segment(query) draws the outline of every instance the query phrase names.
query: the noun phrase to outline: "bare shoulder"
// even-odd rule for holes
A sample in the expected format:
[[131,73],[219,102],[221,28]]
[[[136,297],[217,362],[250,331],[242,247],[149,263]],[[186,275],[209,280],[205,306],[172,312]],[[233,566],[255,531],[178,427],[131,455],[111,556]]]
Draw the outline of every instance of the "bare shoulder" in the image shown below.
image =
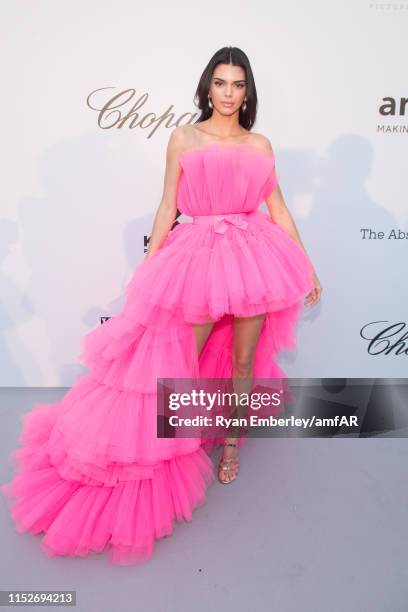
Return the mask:
[[184,125],[176,126],[171,132],[169,137],[168,146],[168,152],[177,156],[185,150],[196,145],[196,137],[197,131],[190,125],[186,124]]
[[185,140],[185,133],[184,126],[176,126],[170,133],[168,142],[168,146],[169,150],[173,150],[176,151],[182,148],[184,144]]
[[264,135],[260,133],[254,133],[252,134],[253,138],[252,141],[253,145],[258,147],[263,150],[272,154],[273,154],[273,149],[270,140]]

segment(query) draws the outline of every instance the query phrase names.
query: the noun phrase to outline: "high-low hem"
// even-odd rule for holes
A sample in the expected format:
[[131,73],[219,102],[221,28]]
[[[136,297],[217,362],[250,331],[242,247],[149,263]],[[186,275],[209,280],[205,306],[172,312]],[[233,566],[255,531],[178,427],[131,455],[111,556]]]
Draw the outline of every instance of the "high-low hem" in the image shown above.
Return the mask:
[[[1,487],[19,532],[45,533],[41,546],[47,555],[84,556],[107,549],[111,563],[123,565],[135,564],[151,558],[155,541],[172,534],[176,521],[192,519],[193,510],[204,503],[206,490],[215,478],[211,453],[225,438],[161,438],[157,436],[157,378],[232,379],[233,317],[265,314],[254,357],[253,378],[286,378],[276,359],[281,351],[296,348],[296,328],[307,292],[312,288],[312,267],[305,253],[284,231],[258,210],[246,210],[242,204],[235,222],[233,205],[246,197],[252,207],[277,184],[272,157],[249,154],[245,148],[222,150],[210,148],[183,158],[184,171],[178,195],[188,214],[187,200],[218,198],[230,207],[226,218],[181,224],[171,231],[160,250],[139,264],[125,288],[126,299],[121,311],[83,336],[79,360],[89,369],[58,403],[36,404],[24,417],[18,448],[11,454],[14,471],[11,481]],[[193,324],[215,323],[199,355]],[[226,176],[227,160],[235,161],[242,177],[235,184]],[[212,191],[201,190],[200,186],[217,174]],[[197,205],[196,212],[205,215],[205,207]],[[237,439],[241,447],[247,442],[244,435]]]

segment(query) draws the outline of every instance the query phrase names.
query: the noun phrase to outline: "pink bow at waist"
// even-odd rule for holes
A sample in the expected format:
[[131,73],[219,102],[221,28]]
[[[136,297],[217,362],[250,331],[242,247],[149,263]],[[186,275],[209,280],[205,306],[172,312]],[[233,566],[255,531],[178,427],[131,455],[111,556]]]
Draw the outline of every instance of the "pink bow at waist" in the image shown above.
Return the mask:
[[246,229],[248,225],[247,216],[248,218],[248,213],[243,212],[241,213],[237,213],[206,215],[197,215],[193,216],[193,223],[200,223],[213,224],[215,232],[220,233],[224,233],[228,227],[228,223],[230,223],[241,229]]

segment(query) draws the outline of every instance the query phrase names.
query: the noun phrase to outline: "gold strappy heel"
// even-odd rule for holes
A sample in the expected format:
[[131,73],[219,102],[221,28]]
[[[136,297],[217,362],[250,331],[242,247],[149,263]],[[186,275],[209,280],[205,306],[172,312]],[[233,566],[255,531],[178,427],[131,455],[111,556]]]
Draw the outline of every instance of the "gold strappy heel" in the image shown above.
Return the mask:
[[[226,459],[222,457],[218,466],[218,480],[223,484],[228,484],[234,481],[237,477],[239,469],[239,461],[238,457],[233,457]],[[236,472],[234,476],[228,480],[223,480],[220,476],[222,472],[230,471],[236,469]],[[224,442],[224,447],[227,446],[237,447],[239,445],[236,443],[230,443]]]

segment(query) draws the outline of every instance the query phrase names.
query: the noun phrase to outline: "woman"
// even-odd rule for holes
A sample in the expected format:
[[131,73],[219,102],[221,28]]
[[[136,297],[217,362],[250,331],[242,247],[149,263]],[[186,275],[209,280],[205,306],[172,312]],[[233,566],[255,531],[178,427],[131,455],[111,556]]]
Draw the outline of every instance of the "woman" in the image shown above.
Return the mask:
[[[20,448],[15,450],[16,472],[11,482],[3,486],[19,531],[45,532],[41,547],[47,555],[86,555],[109,548],[111,563],[132,564],[151,557],[155,540],[171,534],[175,520],[190,520],[193,509],[205,501],[205,490],[214,477],[209,451],[215,439],[157,437],[157,378],[233,378],[239,391],[249,390],[252,377],[275,378],[286,376],[274,360],[281,349],[294,347],[296,323],[306,294],[305,306],[320,300],[321,287],[278,187],[272,146],[266,137],[250,132],[256,117],[256,91],[249,60],[240,49],[228,47],[215,53],[199,81],[197,96],[202,113],[196,124],[176,127],[171,133],[168,146],[162,200],[156,214],[147,254],[126,287],[127,301],[120,312],[84,337],[81,359],[90,369],[57,404],[39,404],[25,416]],[[232,434],[225,439],[218,477],[222,483],[232,482],[238,474],[238,447],[244,440]],[[194,219],[172,229],[177,209]],[[257,210],[261,201],[266,201],[270,216]]]

